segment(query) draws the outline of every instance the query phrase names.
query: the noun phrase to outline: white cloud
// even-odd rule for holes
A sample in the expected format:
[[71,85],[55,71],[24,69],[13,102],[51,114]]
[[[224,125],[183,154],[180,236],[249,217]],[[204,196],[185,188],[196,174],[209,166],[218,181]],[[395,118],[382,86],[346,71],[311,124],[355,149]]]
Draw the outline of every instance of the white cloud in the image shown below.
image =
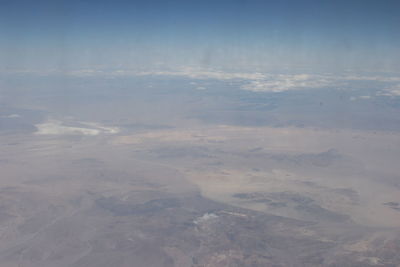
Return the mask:
[[[168,76],[185,77],[193,79],[198,79],[202,80],[207,79],[213,79],[225,81],[238,80],[246,82],[241,88],[245,90],[261,92],[280,92],[290,90],[305,88],[314,88],[328,86],[331,82],[331,77],[319,75],[299,74],[290,75],[278,74],[268,74],[256,72],[228,72],[187,68],[183,68],[176,71],[164,71],[142,72],[133,72],[117,71],[112,73],[119,75],[153,76]],[[203,89],[201,86],[196,89]]]
[[399,84],[386,88],[378,93],[377,95],[383,96],[387,96],[394,97],[400,96],[400,84]]
[[387,82],[400,82],[400,77],[394,76],[386,77],[388,76],[364,76],[351,75],[347,76],[344,76],[340,77],[341,79],[346,80],[365,81],[370,81]]
[[[400,83],[400,78],[399,74],[393,73],[385,75],[377,74],[373,75],[347,74],[346,73],[338,74],[327,73],[321,74],[278,74],[242,71],[240,72],[233,72],[210,69],[187,67],[183,67],[172,70],[154,70],[148,71],[144,70],[114,69],[109,69],[102,67],[83,69],[71,70],[67,72],[62,72],[55,70],[49,70],[46,74],[63,74],[76,77],[101,77],[113,79],[120,77],[161,76],[170,77],[181,77],[191,79],[190,84],[195,86],[198,90],[203,90],[203,86],[196,80],[219,80],[234,85],[241,84],[241,89],[256,92],[281,92],[291,90],[295,90],[326,87],[331,85],[337,88],[350,88],[354,86],[354,82],[369,81],[382,83],[375,91],[382,90],[376,95],[389,96],[400,96],[399,87],[394,84]],[[31,73],[25,70],[24,73]],[[387,87],[387,89],[381,89]]]
[[107,75],[107,73],[101,70],[87,69],[81,69],[79,70],[74,70],[66,72],[67,75],[79,77],[89,77],[99,75]]
[[[115,71],[114,74],[123,75],[152,76],[177,76],[201,80],[208,79],[212,79],[226,81],[238,80],[246,83],[241,88],[245,90],[260,92],[280,92],[289,90],[324,87],[332,83],[332,77],[320,75],[298,74],[288,75],[290,74],[271,74],[256,72],[229,72],[205,70],[190,68],[182,68],[182,69],[175,71],[136,72]],[[201,86],[196,89],[203,89]]]
[[350,97],[351,102],[352,101],[361,100],[359,99],[364,100],[370,99],[373,97],[369,95],[361,95],[363,96],[359,96],[355,97],[356,96]]
[[118,71],[113,73],[117,74],[124,75],[128,74],[140,76],[177,76],[186,77],[194,79],[206,79],[229,80],[237,79],[246,80],[250,80],[263,78],[266,77],[262,74],[257,72],[225,72],[221,71],[205,70],[190,68],[183,68],[176,71],[154,71],[134,72],[130,72]]
[[329,80],[328,77],[317,75],[300,74],[292,75],[284,75],[271,75],[266,79],[261,79],[252,81],[242,86],[242,89],[251,91],[256,92],[281,92],[291,90],[312,88],[316,88],[328,86],[332,81]]

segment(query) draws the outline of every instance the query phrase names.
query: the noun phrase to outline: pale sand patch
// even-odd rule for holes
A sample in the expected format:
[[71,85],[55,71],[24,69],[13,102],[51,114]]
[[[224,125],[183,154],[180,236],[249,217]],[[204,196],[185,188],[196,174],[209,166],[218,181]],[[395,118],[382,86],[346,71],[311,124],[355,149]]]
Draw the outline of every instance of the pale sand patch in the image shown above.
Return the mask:
[[[393,186],[394,178],[398,176],[398,158],[400,158],[400,135],[392,132],[378,132],[347,130],[333,130],[306,128],[241,127],[220,125],[195,129],[178,129],[158,131],[154,131],[127,136],[119,136],[114,139],[114,144],[128,144],[154,148],[160,145],[200,145],[214,148],[225,153],[217,160],[226,163],[211,170],[204,167],[202,162],[192,163],[189,168],[185,168],[186,162],[179,160],[175,161],[167,159],[167,164],[184,171],[188,179],[199,187],[204,195],[216,200],[257,210],[267,211],[266,205],[258,203],[245,203],[231,196],[236,193],[255,192],[295,192],[314,199],[319,206],[338,213],[349,215],[355,221],[364,225],[392,227],[400,227],[400,212],[382,205],[386,202],[400,202],[400,191],[398,187]],[[282,166],[261,172],[253,172],[244,158],[226,159],[234,153],[239,155],[255,147],[259,147],[268,153],[287,156],[307,154],[315,155],[333,148],[337,153],[342,165],[326,168],[309,165],[300,165],[303,169],[298,169],[292,165],[290,170]],[[352,189],[359,195],[359,203],[355,203],[333,189]],[[310,182],[317,183],[317,187],[305,186],[303,182]],[[307,175],[303,173],[305,168],[310,169]],[[282,212],[278,209],[275,211],[267,210],[269,212]]]
[[189,130],[164,130],[162,131],[155,131],[151,132],[125,136],[120,136],[115,138],[114,141],[115,144],[140,144],[158,142],[196,142],[223,141],[227,138],[223,136],[209,135],[201,131]]
[[[371,196],[370,191],[374,190],[377,196],[386,196],[386,199],[393,199],[400,200],[400,196],[398,190],[376,184],[369,181],[365,181],[365,188],[354,188],[359,194],[360,199],[359,203],[355,203],[342,195],[334,191],[335,188],[323,187],[309,187],[298,182],[301,181],[307,181],[308,177],[296,177],[286,175],[284,170],[274,170],[268,173],[259,173],[243,172],[236,170],[225,170],[222,172],[211,173],[190,171],[187,175],[188,179],[199,187],[203,195],[214,200],[242,207],[286,217],[293,217],[293,214],[284,209],[279,209],[269,208],[264,204],[247,201],[233,197],[234,194],[241,193],[269,193],[292,192],[314,199],[316,204],[331,211],[350,216],[352,220],[362,225],[382,227],[400,227],[400,212],[387,208],[382,205],[384,197],[377,197]],[[348,186],[352,183],[346,184],[341,183],[337,186]]]
[[80,135],[95,136],[103,133],[110,134],[114,134],[119,132],[119,129],[115,127],[106,127],[100,124],[91,122],[79,122],[80,124],[85,125],[90,127],[77,127],[64,125],[62,121],[56,120],[48,120],[47,122],[35,125],[38,130],[37,130],[36,134],[41,135]]

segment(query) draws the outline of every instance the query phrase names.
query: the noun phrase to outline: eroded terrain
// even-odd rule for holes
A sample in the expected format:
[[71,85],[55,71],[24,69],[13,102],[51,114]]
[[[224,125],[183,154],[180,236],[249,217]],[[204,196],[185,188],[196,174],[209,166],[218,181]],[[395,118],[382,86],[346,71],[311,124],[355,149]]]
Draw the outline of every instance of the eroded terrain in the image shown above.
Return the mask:
[[[278,94],[242,91],[243,81],[173,80],[136,78],[120,81],[109,79],[69,78],[70,87],[65,90],[55,90],[49,77],[43,78],[42,86],[29,92],[30,84],[22,84],[18,75],[13,82],[12,77],[0,89],[0,267],[138,266],[216,267],[226,266],[400,266],[400,182],[399,178],[400,136],[398,129],[398,99],[385,96],[362,98],[366,93],[355,83],[353,90],[313,90]],[[372,96],[373,88],[367,88]],[[339,108],[351,108],[354,112]]]
[[[157,129],[129,135],[108,133],[74,139],[53,134],[37,134],[33,137],[11,136],[2,139],[1,228],[1,266],[277,266],[380,266],[396,266],[398,262],[400,213],[397,207],[400,200],[399,185],[390,179],[376,181],[376,175],[380,173],[390,176],[372,163],[376,158],[391,157],[398,152],[389,148],[400,141],[398,135],[388,133],[330,132],[313,129],[218,127],[187,129]],[[374,142],[379,137],[379,147],[388,146],[381,154],[369,155],[367,149],[378,150],[365,144]]]

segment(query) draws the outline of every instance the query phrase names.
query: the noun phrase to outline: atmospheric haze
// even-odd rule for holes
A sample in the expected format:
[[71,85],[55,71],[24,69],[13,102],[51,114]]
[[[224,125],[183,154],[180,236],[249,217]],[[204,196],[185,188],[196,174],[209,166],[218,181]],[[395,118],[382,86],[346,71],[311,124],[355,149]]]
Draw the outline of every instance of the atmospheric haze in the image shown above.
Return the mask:
[[17,1],[5,1],[0,10],[0,84],[0,267],[125,267],[320,266],[400,266],[400,31],[400,4],[396,1],[224,1]]

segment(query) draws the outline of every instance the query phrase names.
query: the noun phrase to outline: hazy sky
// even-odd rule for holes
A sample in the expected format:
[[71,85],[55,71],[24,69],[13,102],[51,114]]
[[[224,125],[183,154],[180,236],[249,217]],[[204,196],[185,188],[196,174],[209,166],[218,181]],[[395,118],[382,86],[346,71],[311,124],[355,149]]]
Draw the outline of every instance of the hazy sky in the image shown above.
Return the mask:
[[400,0],[360,0],[268,1],[224,0],[150,1],[110,1],[100,0],[36,1],[2,0],[0,10],[0,70],[29,69],[41,70],[50,69],[60,70],[82,68],[172,68],[182,66],[234,68],[253,70],[257,68],[292,68],[305,67],[318,70],[320,67],[400,71]]

